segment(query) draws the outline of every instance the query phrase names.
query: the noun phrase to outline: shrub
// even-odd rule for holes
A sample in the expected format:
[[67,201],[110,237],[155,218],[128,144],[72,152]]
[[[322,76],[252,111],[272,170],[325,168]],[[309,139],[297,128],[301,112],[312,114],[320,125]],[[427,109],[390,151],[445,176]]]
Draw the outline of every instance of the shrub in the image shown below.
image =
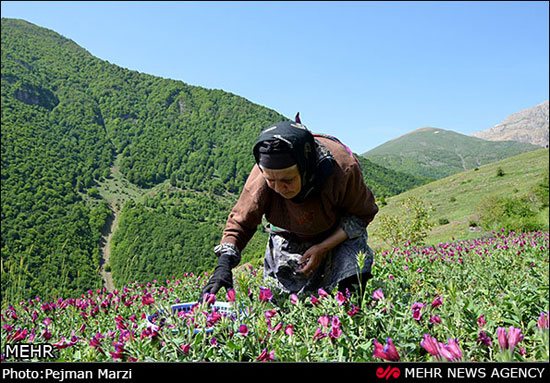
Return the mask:
[[434,225],[430,220],[430,213],[433,209],[431,206],[427,207],[423,201],[414,197],[410,197],[402,201],[401,211],[395,216],[381,215],[380,218],[381,223],[379,233],[380,237],[390,246],[395,247],[407,242],[413,245],[418,246],[424,244],[425,239],[429,231]]
[[479,215],[481,225],[487,230],[495,230],[499,228],[503,228],[514,231],[525,232],[542,229],[544,227],[543,223],[537,221],[537,211],[528,197],[503,197],[487,196],[479,203]]

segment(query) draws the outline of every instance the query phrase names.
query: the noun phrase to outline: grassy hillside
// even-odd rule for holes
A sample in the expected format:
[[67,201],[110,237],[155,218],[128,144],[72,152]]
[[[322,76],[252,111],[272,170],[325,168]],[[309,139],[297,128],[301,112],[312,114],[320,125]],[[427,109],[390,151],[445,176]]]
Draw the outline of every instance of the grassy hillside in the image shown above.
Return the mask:
[[[424,185],[387,199],[387,205],[380,208],[379,216],[399,214],[401,202],[410,196],[415,196],[433,207],[432,220],[435,224],[426,242],[432,244],[453,239],[466,239],[480,237],[483,233],[479,226],[470,229],[470,223],[479,224],[479,207],[482,200],[488,196],[520,196],[529,195],[534,187],[543,181],[544,174],[548,172],[549,162],[548,149],[540,149],[459,173]],[[387,246],[377,233],[380,223],[380,219],[375,219],[369,228],[369,235],[371,246],[378,247],[383,247]],[[548,207],[540,213],[540,218],[548,224]],[[450,221],[444,225],[439,222]]]
[[434,128],[422,128],[383,144],[363,154],[364,157],[382,166],[416,176],[438,179],[466,170],[471,169],[528,151],[539,149],[540,147],[529,144],[510,141],[504,141],[500,142],[488,141],[446,130]]

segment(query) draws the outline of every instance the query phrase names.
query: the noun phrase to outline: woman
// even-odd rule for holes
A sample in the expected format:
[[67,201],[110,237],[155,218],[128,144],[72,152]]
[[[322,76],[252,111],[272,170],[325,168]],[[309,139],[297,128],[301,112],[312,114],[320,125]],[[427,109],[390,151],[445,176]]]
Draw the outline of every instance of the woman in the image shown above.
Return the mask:
[[[253,149],[256,163],[247,180],[238,201],[229,215],[220,245],[214,250],[219,259],[213,275],[202,291],[201,297],[206,293],[215,294],[221,287],[232,288],[232,270],[240,261],[240,255],[265,216],[270,234],[264,260],[264,276],[285,292],[300,293],[316,290],[321,287],[329,291],[337,285],[340,291],[351,290],[359,275],[363,285],[370,276],[373,254],[367,244],[367,227],[378,211],[373,194],[365,184],[358,161],[348,149],[335,138],[313,134],[298,122],[279,122],[269,127],[261,133]],[[359,268],[357,256],[361,251],[365,256],[363,267]]]

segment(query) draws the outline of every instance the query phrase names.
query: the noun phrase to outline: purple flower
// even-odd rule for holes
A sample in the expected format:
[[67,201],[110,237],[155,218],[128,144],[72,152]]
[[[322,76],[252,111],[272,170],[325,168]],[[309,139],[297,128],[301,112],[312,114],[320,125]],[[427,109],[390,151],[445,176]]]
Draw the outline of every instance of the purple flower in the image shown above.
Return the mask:
[[549,313],[548,310],[545,314],[544,312],[541,313],[537,323],[539,323],[537,325],[538,329],[542,330],[546,329],[547,331],[549,328]]
[[421,343],[421,346],[429,353],[433,356],[437,358],[441,357],[440,356],[440,349],[439,342],[435,338],[428,334],[425,334]]
[[259,288],[260,290],[259,299],[262,301],[269,301],[273,298],[273,294],[269,288],[265,288],[261,287]]
[[151,293],[147,293],[142,296],[142,304],[145,305],[149,305],[156,302],[155,301],[154,299],[151,295]]
[[518,343],[523,340],[524,337],[519,328],[515,328],[512,326],[510,326],[508,334],[508,344],[512,352]]
[[323,333],[320,327],[318,327],[315,332],[313,336],[313,340],[320,339],[321,339],[327,336],[325,333]]
[[458,340],[456,338],[454,339],[449,339],[447,345],[444,345],[443,349],[449,352],[450,353],[450,357],[446,356],[446,360],[453,361],[462,360],[463,356],[463,354],[458,344]]
[[261,361],[275,360],[274,359],[274,350],[273,350],[269,352],[268,351],[266,347],[262,352],[257,358],[256,360]]
[[497,328],[497,335],[499,343],[501,350],[508,350],[508,348],[512,352],[519,342],[523,340],[523,334],[521,334],[521,330],[510,325],[508,333],[505,328],[501,327]]
[[284,331],[286,335],[290,336],[293,335],[294,329],[294,328],[292,324],[288,324],[290,325],[287,325]]
[[317,320],[320,325],[324,327],[328,327],[330,322],[330,318],[326,315],[324,315],[320,317],[319,316],[318,320]]
[[229,289],[226,294],[226,297],[227,301],[232,302],[234,302],[236,298],[236,294],[234,289]]
[[458,344],[457,339],[449,339],[448,344],[444,344],[437,341],[437,339],[428,334],[425,334],[421,345],[427,351],[438,360],[441,360],[442,357],[450,361],[455,361],[463,359],[463,354]]
[[392,339],[388,337],[386,340],[386,345],[382,346],[383,345],[376,340],[378,339],[373,339],[374,348],[374,352],[373,356],[379,358],[390,361],[399,361],[400,357],[393,343]]
[[319,298],[322,299],[328,297],[329,297],[329,295],[323,288],[319,288],[318,290]]
[[436,308],[443,304],[442,298],[439,296],[437,296],[433,301],[431,306],[433,307],[431,308]]
[[484,318],[484,314],[483,314],[479,316],[477,320],[477,325],[478,323],[479,327],[481,327],[485,326],[486,322]]
[[379,289],[375,291],[374,290],[372,297],[376,300],[384,299],[383,289]]
[[341,306],[345,303],[346,299],[346,298],[342,292],[338,291],[336,297],[337,302],[339,306]]
[[216,300],[216,295],[211,293],[205,293],[203,297],[203,303],[214,304]]
[[187,354],[189,352],[190,348],[190,344],[184,344],[180,346],[180,347],[184,354]]
[[290,295],[290,300],[292,304],[296,305],[298,303],[298,299],[297,295],[293,293],[293,294]]
[[277,313],[277,311],[275,310],[266,310],[264,313],[264,315],[266,319],[270,319],[274,317]]
[[489,336],[483,331],[481,331],[478,336],[478,338],[477,342],[484,345],[488,347],[490,347],[492,346],[492,342]]
[[441,318],[437,315],[430,315],[430,323],[435,324],[440,324],[442,322]]
[[413,314],[412,315],[415,320],[420,321],[422,316],[421,309],[426,305],[424,304],[419,302],[415,302],[412,306],[411,308],[413,312]]
[[245,336],[249,334],[248,333],[249,331],[247,326],[243,324],[241,324],[239,328],[239,333]]
[[352,317],[356,315],[360,310],[361,309],[353,304],[351,304],[352,308],[352,309],[347,311],[347,314]]

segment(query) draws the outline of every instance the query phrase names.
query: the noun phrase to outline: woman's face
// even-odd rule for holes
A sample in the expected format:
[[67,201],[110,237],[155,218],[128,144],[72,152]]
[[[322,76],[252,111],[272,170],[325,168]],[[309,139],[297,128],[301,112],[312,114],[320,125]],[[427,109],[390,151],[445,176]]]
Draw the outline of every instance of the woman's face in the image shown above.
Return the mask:
[[296,165],[283,169],[269,169],[260,167],[268,186],[284,198],[289,199],[293,198],[298,195],[301,189],[301,177],[297,165]]

